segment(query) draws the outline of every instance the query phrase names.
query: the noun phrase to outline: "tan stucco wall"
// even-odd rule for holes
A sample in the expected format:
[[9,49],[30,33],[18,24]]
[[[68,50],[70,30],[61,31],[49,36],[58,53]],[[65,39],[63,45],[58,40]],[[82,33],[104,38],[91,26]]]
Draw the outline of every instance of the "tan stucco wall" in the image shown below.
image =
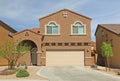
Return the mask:
[[[108,39],[107,43],[110,43],[111,38],[112,40],[113,48],[112,46],[113,53],[113,57],[112,57],[110,62],[111,66],[116,67],[120,67],[120,37],[118,35],[111,32],[103,28],[98,27],[100,28],[97,30],[96,37],[96,43],[97,47],[96,45],[98,54],[101,54],[101,52],[100,48],[102,44],[103,41],[105,41],[105,36],[103,38],[101,33],[103,29],[105,33],[106,34],[104,35],[108,34]],[[99,61],[99,58],[98,59]]]
[[31,56],[29,51],[28,53],[24,54],[23,56],[18,59],[17,64],[18,65],[20,63],[24,63],[24,62],[28,65],[32,65],[31,62],[31,58],[30,60]]
[[7,29],[6,29],[0,25],[0,45],[1,45],[6,41],[11,41],[12,39],[9,35],[8,37],[8,33],[11,32]]
[[[40,51],[41,53],[41,35],[36,34],[28,30],[26,30],[22,32],[17,33],[19,34],[13,35],[14,41],[17,41],[18,44],[23,41],[25,40],[29,40],[35,43],[37,47],[39,53]],[[26,65],[31,65],[31,60],[30,53],[25,54],[24,56],[20,58],[18,62],[20,62],[24,61],[28,64]],[[41,60],[40,59],[40,55],[38,55],[38,58],[37,56],[39,63],[38,61],[38,65],[41,65],[39,64]],[[25,36],[26,33],[26,31],[29,36]],[[26,59],[25,60],[25,58],[26,58]]]
[[[6,29],[0,25],[0,45],[2,45],[6,42],[8,41],[12,41],[12,39],[9,35],[8,37],[8,34],[10,30]],[[7,60],[1,57],[0,58],[0,65],[7,65],[8,64]]]
[[[90,24],[91,22],[92,21],[82,16],[72,13],[68,11],[60,11],[60,12],[49,16],[40,20],[40,30],[42,35],[45,35],[44,40],[44,42],[91,42],[91,32],[90,34],[91,28],[90,30],[91,26]],[[51,21],[55,21],[59,26],[60,24],[60,35],[54,36],[46,36],[45,33],[45,25],[46,25]],[[86,33],[87,33],[86,35],[72,36],[71,33],[71,25],[74,24],[75,21],[79,21],[86,25]],[[68,17],[66,18],[63,17],[63,13],[66,12],[68,13]]]

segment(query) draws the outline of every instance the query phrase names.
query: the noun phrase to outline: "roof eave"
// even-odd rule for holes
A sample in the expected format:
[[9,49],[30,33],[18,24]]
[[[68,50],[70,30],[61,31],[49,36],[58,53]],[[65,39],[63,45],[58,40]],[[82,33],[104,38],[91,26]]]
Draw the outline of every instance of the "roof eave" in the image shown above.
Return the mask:
[[43,19],[50,16],[55,14],[61,11],[67,10],[68,11],[81,16],[86,18],[90,20],[92,20],[92,18],[90,18],[81,14],[75,12],[68,9],[63,9],[61,10],[60,10],[51,14],[48,15],[41,18],[39,18],[39,22],[42,18]]
[[117,35],[120,35],[120,33],[117,33],[110,30],[106,28],[101,24],[98,24],[95,34],[95,37],[98,30],[99,26],[100,27],[104,29],[113,33]]
[[14,36],[21,33],[25,31],[29,31],[33,33],[41,36],[41,34],[39,34],[29,29],[24,29],[26,30],[23,30],[19,32],[13,34],[12,36]]
[[97,28],[94,35],[96,36],[96,34],[100,25],[99,23],[97,26]]
[[3,27],[7,28],[6,27],[15,33],[16,32],[18,32],[10,26],[5,23],[1,20],[0,19],[1,26],[2,24],[6,26]]

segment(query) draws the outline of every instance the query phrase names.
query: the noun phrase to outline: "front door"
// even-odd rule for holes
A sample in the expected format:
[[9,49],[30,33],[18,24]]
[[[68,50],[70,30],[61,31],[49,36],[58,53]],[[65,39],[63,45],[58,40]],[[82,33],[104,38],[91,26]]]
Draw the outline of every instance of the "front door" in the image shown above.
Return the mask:
[[32,65],[36,66],[37,64],[37,48],[32,48],[31,51],[31,61]]

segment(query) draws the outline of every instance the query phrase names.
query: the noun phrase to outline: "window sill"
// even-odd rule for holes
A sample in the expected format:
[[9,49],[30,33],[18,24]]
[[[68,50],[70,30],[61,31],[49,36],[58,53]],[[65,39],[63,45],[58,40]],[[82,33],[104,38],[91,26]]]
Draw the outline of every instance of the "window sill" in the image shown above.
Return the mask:
[[60,36],[60,34],[45,34],[45,36]]
[[71,36],[86,36],[88,34],[71,34]]

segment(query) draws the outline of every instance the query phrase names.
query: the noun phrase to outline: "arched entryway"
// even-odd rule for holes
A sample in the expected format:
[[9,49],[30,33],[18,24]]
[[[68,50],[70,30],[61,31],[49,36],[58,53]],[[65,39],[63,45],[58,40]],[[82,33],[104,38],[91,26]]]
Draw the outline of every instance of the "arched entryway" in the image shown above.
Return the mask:
[[31,65],[32,65],[36,66],[37,64],[37,50],[38,50],[37,46],[33,41],[29,40],[24,40],[22,41],[18,44],[22,43],[24,46],[24,44],[30,47],[30,56],[31,58],[30,57],[31,61]]

